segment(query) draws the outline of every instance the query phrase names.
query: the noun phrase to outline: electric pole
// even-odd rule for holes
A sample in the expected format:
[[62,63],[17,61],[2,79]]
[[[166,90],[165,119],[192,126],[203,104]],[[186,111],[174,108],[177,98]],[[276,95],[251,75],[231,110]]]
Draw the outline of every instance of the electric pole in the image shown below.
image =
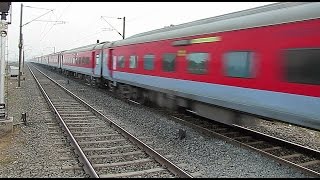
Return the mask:
[[124,40],[125,38],[125,17],[123,17],[123,33],[122,36]]
[[[8,32],[8,24],[11,24],[11,22],[6,22],[7,18],[6,18],[9,12],[11,4],[11,2],[0,2],[1,21],[0,22],[0,120],[7,120],[6,110],[5,97],[5,87],[4,89],[5,84],[5,80],[6,72],[5,68],[6,54],[6,48],[7,50],[6,44]],[[11,16],[11,11],[10,14]]]
[[19,70],[18,75],[18,87],[20,87],[21,71],[21,57],[22,51],[21,53],[22,49],[22,18],[23,8],[23,4],[21,3],[20,19],[20,29],[19,44],[19,68],[18,72]]
[[[20,21],[20,30],[19,47],[19,65],[18,82],[18,87],[20,87],[21,75],[21,61],[22,57],[21,59],[22,54],[23,40],[22,27],[34,21],[39,21],[41,20],[37,20],[41,17],[53,11],[53,9],[38,8],[36,9],[40,9],[51,10],[34,19],[22,25],[22,19],[23,9],[23,5],[21,2],[21,6]],[[66,22],[60,21],[46,21],[49,22],[57,22],[64,23]],[[37,7],[25,6],[26,7],[32,8],[36,8]]]
[[[122,35],[121,33],[116,30],[118,29],[116,29],[103,17],[105,17],[107,16],[101,16],[102,19],[109,24],[110,27],[111,25],[112,29],[113,30],[117,31],[117,32],[124,40],[125,38],[125,17],[121,18],[119,17],[115,19],[123,19],[123,31]],[[116,18],[114,17],[107,17],[108,18]]]

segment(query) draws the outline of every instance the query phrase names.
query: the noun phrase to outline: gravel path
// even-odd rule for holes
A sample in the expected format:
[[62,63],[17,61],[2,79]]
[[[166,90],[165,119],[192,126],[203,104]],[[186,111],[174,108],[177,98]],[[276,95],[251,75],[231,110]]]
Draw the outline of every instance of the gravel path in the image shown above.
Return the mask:
[[[130,105],[120,100],[111,97],[100,90],[80,84],[74,81],[70,80],[70,84],[67,84],[67,78],[50,72],[50,76],[55,79],[59,79],[59,82],[97,109],[102,111],[106,116],[123,127],[128,131],[138,137],[152,137],[153,148],[162,148],[164,153],[172,155],[171,161],[178,164],[185,164],[183,168],[190,173],[198,172],[204,177],[211,177],[215,178],[228,177],[265,177],[269,178],[282,177],[296,178],[309,177],[294,169],[280,164],[261,155],[255,152],[239,148],[220,140],[210,138],[199,133],[190,128],[186,127],[171,120],[159,113],[153,112],[144,107],[137,105]],[[187,133],[185,139],[181,140],[178,137],[178,129],[184,129]]]
[[[52,123],[56,122],[55,118],[51,114],[45,101],[27,67],[25,67],[25,73],[26,80],[21,82],[21,88],[17,90],[17,78],[12,78],[8,79],[8,89],[6,97],[8,97],[8,102],[7,107],[9,116],[14,117],[14,124],[21,123],[21,113],[27,112],[27,126],[22,124],[14,126],[13,132],[0,136],[0,178],[37,177],[85,177],[83,171],[73,171],[62,170],[62,166],[69,166],[78,162],[74,159],[67,161],[59,161],[58,158],[66,155],[58,151],[57,147],[48,129],[49,125],[46,123]],[[66,146],[65,148],[66,152],[70,147]]]
[[268,121],[259,119],[258,123],[255,123],[255,126],[247,126],[248,128],[274,136],[283,139],[285,139],[291,142],[294,142],[301,145],[309,147],[316,150],[320,151],[320,131],[312,130],[292,125],[280,122],[274,121]]

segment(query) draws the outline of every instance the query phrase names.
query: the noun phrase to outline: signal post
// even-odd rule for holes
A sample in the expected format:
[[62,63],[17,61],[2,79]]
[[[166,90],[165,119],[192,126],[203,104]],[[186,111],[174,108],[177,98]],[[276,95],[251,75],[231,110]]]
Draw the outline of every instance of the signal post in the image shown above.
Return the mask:
[[11,2],[1,2],[0,5],[1,18],[0,25],[0,136],[2,136],[2,134],[13,130],[13,117],[9,118],[7,117],[5,100],[5,82],[6,70],[5,72],[6,52],[7,48],[6,45],[8,30],[8,24],[10,24],[11,23],[6,21],[6,17],[8,14],[11,4]]

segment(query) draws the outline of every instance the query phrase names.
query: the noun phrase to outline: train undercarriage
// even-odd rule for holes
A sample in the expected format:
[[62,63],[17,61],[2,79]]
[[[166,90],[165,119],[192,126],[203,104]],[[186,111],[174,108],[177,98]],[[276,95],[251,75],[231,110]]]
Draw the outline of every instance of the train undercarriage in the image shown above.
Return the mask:
[[[95,86],[106,89],[111,92],[115,93],[119,97],[137,102],[141,104],[155,105],[162,108],[165,108],[170,111],[188,111],[200,116],[219,122],[230,125],[233,124],[242,125],[246,124],[246,125],[255,123],[254,117],[248,116],[240,112],[212,105],[198,101],[170,94],[139,87],[123,83],[111,81],[106,79],[93,77],[93,76],[83,74],[71,71],[58,68],[50,67],[50,69],[57,71],[64,75],[68,77],[72,77],[84,82],[88,85]],[[239,118],[241,116],[245,116],[246,121],[241,120],[245,118]]]

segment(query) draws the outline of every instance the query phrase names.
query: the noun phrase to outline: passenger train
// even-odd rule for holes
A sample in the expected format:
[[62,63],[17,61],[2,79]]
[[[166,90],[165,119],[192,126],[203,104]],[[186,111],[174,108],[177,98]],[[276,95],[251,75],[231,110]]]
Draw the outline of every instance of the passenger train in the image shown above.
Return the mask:
[[229,124],[235,123],[238,112],[270,119],[273,119],[313,129],[320,130],[320,2],[282,2],[256,8],[168,27],[138,34],[122,40],[110,42],[102,42],[35,58],[30,61],[58,69],[65,74],[78,76],[100,85],[104,85],[126,97],[141,102],[152,101],[162,107],[166,107],[170,109],[185,108],[191,110],[197,114],[214,120]]

